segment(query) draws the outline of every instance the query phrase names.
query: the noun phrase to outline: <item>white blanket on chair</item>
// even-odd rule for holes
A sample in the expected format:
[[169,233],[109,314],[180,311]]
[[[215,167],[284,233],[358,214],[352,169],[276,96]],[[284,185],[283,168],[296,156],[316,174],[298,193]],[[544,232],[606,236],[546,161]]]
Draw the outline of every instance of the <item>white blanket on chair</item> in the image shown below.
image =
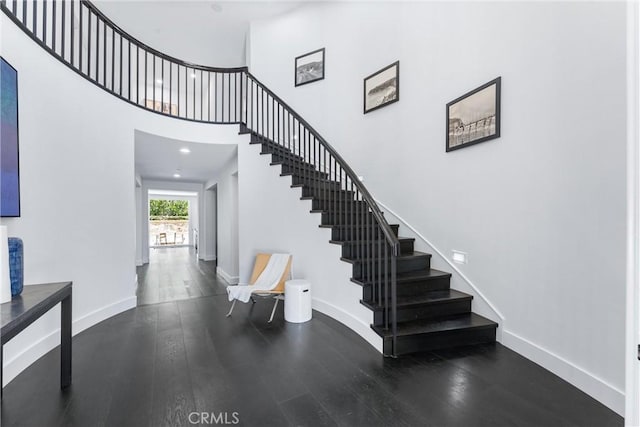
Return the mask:
[[281,279],[288,263],[290,258],[290,254],[272,254],[265,268],[253,285],[246,285],[228,286],[227,289],[229,301],[238,300],[247,303],[251,296],[252,292],[261,291],[269,291],[273,289],[277,286]]

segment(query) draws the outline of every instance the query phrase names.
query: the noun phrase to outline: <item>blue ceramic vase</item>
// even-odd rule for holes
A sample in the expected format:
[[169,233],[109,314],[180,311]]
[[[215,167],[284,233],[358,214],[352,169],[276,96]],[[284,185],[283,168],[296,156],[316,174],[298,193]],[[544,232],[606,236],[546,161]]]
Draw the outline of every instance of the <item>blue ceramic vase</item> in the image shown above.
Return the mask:
[[23,242],[20,238],[10,237],[8,238],[9,252],[9,264],[11,288],[11,292],[12,296],[20,295],[23,289],[24,279],[23,243]]

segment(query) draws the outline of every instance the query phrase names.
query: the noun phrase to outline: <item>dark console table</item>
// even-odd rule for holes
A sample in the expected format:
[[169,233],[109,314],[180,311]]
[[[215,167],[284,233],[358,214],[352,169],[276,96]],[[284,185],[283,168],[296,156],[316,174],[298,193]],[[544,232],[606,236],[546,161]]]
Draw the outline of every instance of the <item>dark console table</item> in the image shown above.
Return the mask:
[[72,282],[63,282],[55,283],[25,286],[21,295],[13,298],[11,302],[0,304],[1,332],[0,362],[0,399],[2,395],[1,387],[2,383],[2,346],[56,305],[61,302],[61,388],[67,388],[71,383],[72,351],[72,337],[71,333],[72,317]]

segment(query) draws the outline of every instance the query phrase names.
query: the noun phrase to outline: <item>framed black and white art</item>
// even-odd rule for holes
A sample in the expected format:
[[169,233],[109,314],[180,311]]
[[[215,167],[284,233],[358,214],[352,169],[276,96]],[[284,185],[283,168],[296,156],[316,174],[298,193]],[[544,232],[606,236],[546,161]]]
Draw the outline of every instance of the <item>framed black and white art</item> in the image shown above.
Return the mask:
[[447,131],[446,138],[446,148],[447,152],[500,137],[500,110],[501,76],[449,102],[446,106]]
[[372,74],[364,79],[364,114],[365,114],[395,102],[399,101],[399,60],[391,64]]
[[325,69],[325,47],[302,55],[295,58],[295,87],[324,79]]

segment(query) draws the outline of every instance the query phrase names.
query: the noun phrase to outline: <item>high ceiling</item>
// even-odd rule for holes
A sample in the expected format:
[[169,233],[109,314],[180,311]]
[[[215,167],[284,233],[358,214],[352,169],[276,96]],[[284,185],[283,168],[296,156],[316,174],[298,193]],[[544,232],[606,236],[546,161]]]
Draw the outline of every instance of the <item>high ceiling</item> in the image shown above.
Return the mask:
[[[199,1],[151,0],[124,1],[120,0],[95,0],[93,4],[119,27],[142,42],[163,53],[194,64],[222,67],[246,66],[246,39],[251,21],[265,19],[286,13],[312,0],[294,1],[223,1],[203,0]],[[236,155],[238,148],[234,145],[204,144],[175,140],[142,132],[136,132],[135,155],[136,174],[146,179],[175,180],[186,182],[205,182],[212,178],[224,164]],[[179,152],[179,148],[189,148],[191,153],[186,155]],[[172,176],[178,168],[181,176],[178,180]]]
[[222,67],[246,66],[246,39],[250,21],[269,18],[288,12],[309,1],[222,1],[204,0],[198,1],[150,0],[126,1],[101,0],[93,2],[105,15],[124,30],[142,42],[159,51],[185,61],[197,64]]
[[[237,155],[237,146],[233,144],[212,144],[188,142],[163,137],[139,131],[135,132],[135,173],[145,179],[150,179],[181,182],[196,182],[203,183],[213,178],[220,169],[229,161]],[[182,148],[188,149],[190,153],[181,153]],[[179,174],[181,178],[173,178],[175,173]]]

